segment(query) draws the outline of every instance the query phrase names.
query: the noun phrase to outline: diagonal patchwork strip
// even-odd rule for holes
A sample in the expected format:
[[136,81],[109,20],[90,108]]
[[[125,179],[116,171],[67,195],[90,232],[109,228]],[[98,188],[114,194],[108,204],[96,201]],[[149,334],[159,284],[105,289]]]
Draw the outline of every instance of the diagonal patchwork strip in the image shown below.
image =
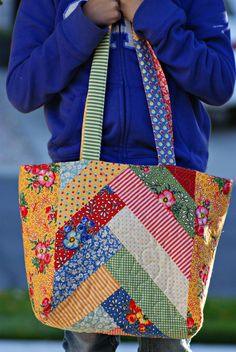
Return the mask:
[[97,307],[120,287],[120,285],[112,276],[106,269],[104,266],[101,266],[81,284],[76,290],[54,309],[51,311],[48,321],[49,323],[53,323],[62,327],[65,329],[70,328],[71,331],[71,326],[80,320],[84,318]]
[[[60,181],[65,187],[60,191],[59,198],[59,206],[58,226],[62,226],[67,221],[77,212],[83,207],[103,188],[115,177],[128,167],[126,164],[116,164],[107,162],[91,160],[92,161],[80,160],[75,163],[79,165],[76,167],[73,162],[72,167],[73,170],[77,169],[79,172],[68,184],[67,181],[68,177],[64,167],[60,167]],[[69,170],[67,174],[71,174]]]
[[124,171],[109,184],[111,187],[132,211],[168,254],[187,278],[189,279],[193,246],[193,241],[182,227],[176,220],[172,212],[167,209],[161,204],[157,198],[141,180],[135,174],[132,170],[128,169]]
[[189,283],[187,279],[179,269],[175,263],[162,248],[155,239],[142,224],[138,220],[136,216],[130,211],[128,207],[124,207],[114,218],[109,221],[108,225],[110,229],[129,252],[129,253],[133,255],[137,261],[148,274],[157,286],[161,289],[183,317],[186,317],[187,313],[188,291]]
[[99,232],[86,242],[74,256],[68,261],[57,271],[55,271],[54,278],[53,298],[52,307],[54,308],[63,301],[70,295],[91,275],[114,254],[121,249],[123,245],[120,242],[112,233],[108,226],[100,228]]
[[[57,270],[73,257],[86,240],[91,238],[114,216],[115,216],[124,205],[123,201],[112,191],[106,185],[82,208],[71,217],[69,221],[66,222],[64,227],[60,227],[56,234],[55,259],[55,270]],[[69,247],[71,237],[76,238],[79,242],[78,246],[74,249]],[[65,240],[69,244],[65,246]]]
[[[123,287],[121,287],[109,297],[101,304],[105,311],[111,316],[112,316],[117,325],[122,329],[125,333],[134,334],[138,336],[159,336],[163,337],[164,335],[151,321],[147,322],[148,319],[145,319],[147,323],[140,330],[140,321],[133,313],[132,315],[132,310],[130,306],[131,301],[133,301],[132,303],[136,305],[135,302],[129,294],[125,291]],[[131,324],[130,319],[132,319],[132,323]],[[142,326],[142,319],[141,321],[141,326]]]
[[[195,234],[194,222],[196,214],[195,215],[196,208],[193,197],[191,197],[187,191],[183,186],[167,168],[160,165],[158,167],[152,166],[147,167],[145,171],[142,167],[133,165],[129,167],[134,171],[134,172],[145,184],[153,193],[159,197],[165,192],[168,191],[169,195],[171,195],[171,199],[175,201],[173,203],[169,208],[174,215],[177,221],[192,238],[194,238]],[[189,172],[186,180],[192,182]],[[184,181],[184,177],[182,177],[182,181]],[[163,204],[163,197],[161,197]]]
[[187,331],[186,320],[179,313],[176,308],[157,285],[153,281],[138,262],[136,260],[133,255],[130,254],[127,249],[123,247],[123,248],[108,260],[104,265],[114,278],[134,300],[141,308],[143,312],[163,334],[169,336],[171,328],[171,336],[174,338],[178,336],[186,336]]

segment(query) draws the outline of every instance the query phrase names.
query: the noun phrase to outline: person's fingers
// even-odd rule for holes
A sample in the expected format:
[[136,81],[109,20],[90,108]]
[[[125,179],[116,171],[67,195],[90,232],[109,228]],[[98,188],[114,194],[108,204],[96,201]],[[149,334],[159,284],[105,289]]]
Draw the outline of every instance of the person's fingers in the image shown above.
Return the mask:
[[111,0],[116,3],[118,9],[119,7],[120,9],[120,0]]

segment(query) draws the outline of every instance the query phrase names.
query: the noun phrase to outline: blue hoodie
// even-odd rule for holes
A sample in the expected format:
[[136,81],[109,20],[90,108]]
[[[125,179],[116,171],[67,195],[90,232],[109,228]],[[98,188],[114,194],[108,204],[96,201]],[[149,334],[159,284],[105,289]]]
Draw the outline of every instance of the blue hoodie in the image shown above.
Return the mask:
[[[21,112],[28,113],[44,105],[46,121],[51,134],[48,144],[48,152],[53,162],[79,160],[82,122],[89,76],[94,50],[107,32],[109,26],[98,26],[84,14],[83,9],[86,0],[75,1],[65,0],[22,0],[19,8],[14,30],[7,80],[7,92],[10,102]],[[211,131],[211,123],[210,118],[202,102],[212,105],[222,105],[228,101],[233,94],[236,72],[227,14],[222,0],[143,0],[136,12],[133,21],[134,30],[138,34],[147,38],[151,44],[163,68],[169,88],[173,118],[174,143],[177,165],[205,172],[207,166],[208,156],[208,144]],[[139,66],[130,28],[130,22],[123,17],[112,28],[109,59],[101,152],[101,160],[114,162],[149,165],[158,165],[156,148]]]

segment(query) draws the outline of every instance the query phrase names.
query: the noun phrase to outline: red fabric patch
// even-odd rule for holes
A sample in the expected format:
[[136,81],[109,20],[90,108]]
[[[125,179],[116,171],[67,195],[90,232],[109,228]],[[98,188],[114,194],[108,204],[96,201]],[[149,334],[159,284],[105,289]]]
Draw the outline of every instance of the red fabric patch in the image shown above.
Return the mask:
[[167,168],[171,173],[183,187],[194,200],[195,194],[195,186],[196,172],[195,170],[187,169],[182,167],[176,166],[166,165]]
[[70,220],[66,222],[63,226],[58,229],[56,236],[55,248],[54,263],[55,270],[57,270],[62,266],[78,251],[80,247],[76,249],[68,249],[63,245],[63,241],[65,237],[66,233],[65,234],[64,226],[71,226],[75,232],[76,227],[81,221],[82,217],[87,217],[90,221],[94,221],[95,225],[89,229],[88,234],[92,236],[96,234],[102,226],[106,225],[126,204],[112,191],[112,193],[106,189],[102,189],[98,194],[85,205],[82,209],[72,216]]

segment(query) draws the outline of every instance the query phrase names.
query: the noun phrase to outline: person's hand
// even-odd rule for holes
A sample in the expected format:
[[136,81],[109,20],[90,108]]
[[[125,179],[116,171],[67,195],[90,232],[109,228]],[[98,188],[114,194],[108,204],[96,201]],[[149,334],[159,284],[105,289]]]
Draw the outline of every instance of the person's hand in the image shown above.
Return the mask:
[[82,7],[85,15],[89,17],[93,22],[99,26],[103,26],[110,25],[116,22],[121,18],[121,14],[119,6],[119,0],[87,0],[87,1]]
[[131,22],[133,22],[133,19],[136,11],[140,5],[144,0],[119,0],[120,8],[121,11],[124,17]]

